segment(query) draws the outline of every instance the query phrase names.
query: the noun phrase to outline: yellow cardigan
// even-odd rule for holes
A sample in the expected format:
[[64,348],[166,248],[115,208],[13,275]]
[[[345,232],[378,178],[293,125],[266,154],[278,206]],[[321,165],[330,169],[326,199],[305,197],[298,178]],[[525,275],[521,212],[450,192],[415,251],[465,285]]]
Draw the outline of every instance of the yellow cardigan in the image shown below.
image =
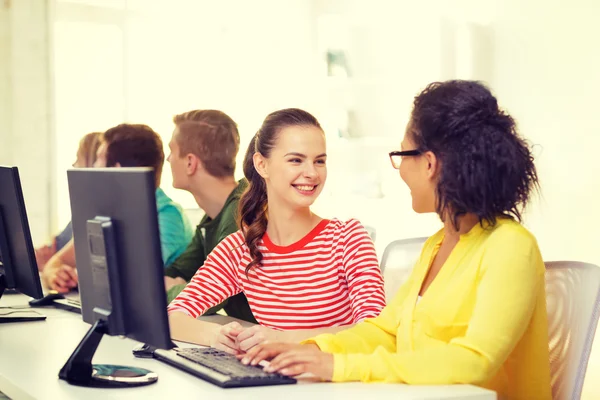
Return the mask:
[[536,241],[532,234],[518,223],[508,218],[500,218],[494,227],[477,225],[469,232],[462,236],[437,276],[418,303],[417,297],[428,270],[444,236],[443,229],[427,240],[413,272],[392,301],[377,318],[367,320],[348,330],[335,334],[323,334],[306,342],[317,344],[324,352],[334,353],[334,368],[333,381],[400,382],[411,384],[445,384],[464,383],[473,384],[494,390],[500,398],[551,399],[545,285],[545,267]]

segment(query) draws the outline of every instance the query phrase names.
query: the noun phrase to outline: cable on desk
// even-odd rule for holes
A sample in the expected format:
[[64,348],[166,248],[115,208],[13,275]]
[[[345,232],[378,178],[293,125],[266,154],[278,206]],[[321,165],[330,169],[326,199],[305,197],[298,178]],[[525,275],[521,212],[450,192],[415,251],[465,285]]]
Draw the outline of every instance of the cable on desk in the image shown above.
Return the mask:
[[43,314],[41,314],[34,310],[22,311],[16,310],[18,311],[11,311],[7,313],[0,313],[0,316],[4,316],[13,314],[18,313],[33,313],[38,315],[43,316]]

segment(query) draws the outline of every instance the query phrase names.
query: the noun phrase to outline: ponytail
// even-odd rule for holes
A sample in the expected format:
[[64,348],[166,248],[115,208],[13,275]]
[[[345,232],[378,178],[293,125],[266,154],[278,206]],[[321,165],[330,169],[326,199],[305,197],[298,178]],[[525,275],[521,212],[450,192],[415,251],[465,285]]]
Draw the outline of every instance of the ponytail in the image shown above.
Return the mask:
[[273,112],[266,117],[258,131],[249,144],[243,163],[243,173],[250,184],[240,199],[239,208],[239,214],[240,218],[239,225],[241,229],[252,260],[246,267],[246,276],[252,267],[261,265],[263,256],[257,248],[267,229],[268,219],[268,203],[267,190],[265,181],[255,169],[253,157],[255,153],[260,153],[264,158],[269,158],[274,147],[279,133],[284,128],[290,126],[314,126],[321,129],[319,122],[310,113],[299,109],[291,108]]
[[244,159],[243,170],[245,176],[249,183],[248,187],[242,196],[239,205],[240,223],[239,223],[252,259],[250,263],[246,266],[246,275],[252,267],[261,265],[262,255],[258,249],[258,244],[265,233],[267,228],[267,198],[266,185],[264,179],[259,175],[254,166],[253,157],[256,151],[256,134],[251,141]]

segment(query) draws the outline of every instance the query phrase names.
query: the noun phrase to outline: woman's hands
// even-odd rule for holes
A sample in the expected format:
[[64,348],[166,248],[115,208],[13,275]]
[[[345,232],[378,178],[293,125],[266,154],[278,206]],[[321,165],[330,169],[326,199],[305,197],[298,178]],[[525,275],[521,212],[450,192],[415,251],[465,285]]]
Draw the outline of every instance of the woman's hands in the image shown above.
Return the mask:
[[212,347],[234,354],[243,354],[257,345],[262,343],[278,341],[283,339],[284,333],[270,328],[259,325],[255,325],[249,328],[245,328],[237,322],[232,322],[222,326],[218,333],[211,344]]
[[78,286],[78,277],[77,270],[71,266],[66,264],[56,264],[48,263],[42,272],[42,276],[47,287],[60,293],[66,293]]
[[289,376],[294,376],[306,373],[311,374],[320,379],[326,381],[331,381],[333,377],[333,373],[334,361],[333,354],[322,352],[316,344],[308,344],[304,345],[283,343],[263,343],[265,344],[256,345],[245,354],[238,356],[242,363],[248,365],[257,365],[264,360],[270,360],[270,365],[264,369],[267,372],[275,372]]
[[277,372],[284,375],[293,376],[308,373],[322,380],[331,381],[333,376],[333,355],[322,351],[314,344],[302,345],[298,344],[277,342],[285,339],[285,332],[281,332],[260,325],[256,325],[246,329],[236,321],[222,326],[211,344],[212,347],[234,354],[240,359],[243,364],[252,365],[257,365],[264,360],[270,361],[270,365],[264,371],[269,372]]

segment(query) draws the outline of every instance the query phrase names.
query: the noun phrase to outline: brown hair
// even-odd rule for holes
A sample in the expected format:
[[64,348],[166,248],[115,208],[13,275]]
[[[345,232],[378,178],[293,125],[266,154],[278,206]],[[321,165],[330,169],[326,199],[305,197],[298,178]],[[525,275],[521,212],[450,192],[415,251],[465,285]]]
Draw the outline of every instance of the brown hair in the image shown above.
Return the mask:
[[85,167],[92,167],[96,159],[96,154],[101,142],[102,138],[102,132],[93,132],[87,134],[81,138],[78,149],[77,154],[77,159],[81,158],[85,160]]
[[265,181],[255,169],[253,161],[253,156],[256,152],[260,153],[263,157],[268,158],[276,144],[280,131],[284,128],[292,126],[312,126],[322,129],[316,118],[309,113],[300,109],[291,108],[273,112],[266,117],[262,125],[249,144],[244,160],[243,173],[250,184],[242,196],[239,203],[240,226],[244,235],[245,241],[250,253],[252,260],[246,268],[246,275],[252,267],[261,265],[262,255],[258,249],[258,244],[266,231],[268,219],[268,201]]
[[192,153],[199,158],[205,170],[212,176],[221,178],[233,176],[236,165],[236,157],[239,150],[240,137],[236,123],[226,114],[217,110],[194,110],[174,116],[173,120],[179,130],[175,138],[180,151],[180,156]]
[[164,154],[162,141],[159,135],[147,125],[139,124],[121,124],[106,131],[103,136],[103,140],[107,143],[106,158],[106,166],[109,167],[115,166],[118,162],[122,167],[141,167],[139,166],[153,167],[155,172],[156,187],[160,187],[161,174],[164,161]]

